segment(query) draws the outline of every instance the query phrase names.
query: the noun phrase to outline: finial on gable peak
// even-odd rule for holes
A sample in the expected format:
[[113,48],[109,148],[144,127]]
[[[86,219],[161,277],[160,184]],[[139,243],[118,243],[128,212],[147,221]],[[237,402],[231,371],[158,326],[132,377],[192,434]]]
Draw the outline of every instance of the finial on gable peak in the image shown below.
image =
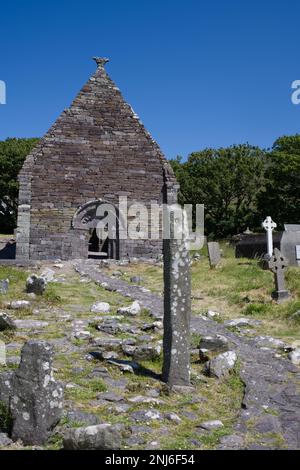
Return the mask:
[[109,60],[108,58],[94,57],[93,56],[93,61],[94,59],[97,65],[97,67],[101,67],[104,68],[105,64],[110,61]]

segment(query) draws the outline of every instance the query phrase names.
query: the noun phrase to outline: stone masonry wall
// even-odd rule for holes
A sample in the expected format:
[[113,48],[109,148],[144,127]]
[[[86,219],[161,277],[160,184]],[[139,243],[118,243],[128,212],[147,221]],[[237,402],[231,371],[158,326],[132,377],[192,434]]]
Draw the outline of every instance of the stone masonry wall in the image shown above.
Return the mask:
[[[129,105],[124,100],[119,90],[107,74],[102,63],[98,64],[98,68],[82,89],[69,108],[63,112],[32,153],[27,158],[19,176],[20,188],[17,239],[17,259],[86,258],[89,235],[85,230],[73,230],[71,226],[73,215],[79,207],[94,199],[101,199],[114,204],[118,204],[118,196],[127,196],[129,205],[134,202],[141,202],[149,204],[152,202],[163,203],[165,183],[175,182],[175,178],[171,169],[160,150]],[[162,251],[162,241],[125,240],[121,244],[121,256],[152,256]]]

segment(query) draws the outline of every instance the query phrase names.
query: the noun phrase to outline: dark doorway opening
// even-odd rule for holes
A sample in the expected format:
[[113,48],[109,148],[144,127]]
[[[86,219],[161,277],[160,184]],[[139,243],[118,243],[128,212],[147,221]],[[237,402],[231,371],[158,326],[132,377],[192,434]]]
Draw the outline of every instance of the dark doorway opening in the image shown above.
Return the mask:
[[90,239],[89,238],[88,258],[97,259],[119,259],[119,248],[118,239],[114,239],[112,240],[108,237],[103,240],[99,239],[95,227],[92,231]]

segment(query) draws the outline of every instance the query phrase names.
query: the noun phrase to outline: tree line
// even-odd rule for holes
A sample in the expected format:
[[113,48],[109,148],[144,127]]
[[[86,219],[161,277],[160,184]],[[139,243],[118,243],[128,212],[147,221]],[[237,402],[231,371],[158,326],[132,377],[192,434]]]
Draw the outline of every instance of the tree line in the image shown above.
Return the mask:
[[[271,149],[267,150],[247,144],[230,146],[225,148],[208,148],[190,154],[185,162],[180,156],[170,161],[180,186],[179,200],[180,204],[205,204],[205,233],[211,238],[225,238],[241,232],[248,227],[254,231],[259,230],[262,220],[269,214],[277,223],[279,228],[283,228],[283,223],[300,223],[300,134],[292,136],[283,136],[276,140]],[[37,143],[38,138],[24,139],[10,138],[0,142],[0,233],[12,233],[16,226],[17,216],[18,186],[17,177],[25,158]]]
[[189,154],[187,161],[183,162],[180,156],[170,162],[180,185],[179,202],[183,204],[205,204],[205,234],[211,238],[225,238],[245,231],[248,227],[253,231],[261,231],[261,223],[268,214],[277,222],[279,230],[283,228],[284,223],[300,223],[300,134],[292,136],[284,136],[277,139],[271,149],[267,150],[247,144],[215,149],[209,148]]

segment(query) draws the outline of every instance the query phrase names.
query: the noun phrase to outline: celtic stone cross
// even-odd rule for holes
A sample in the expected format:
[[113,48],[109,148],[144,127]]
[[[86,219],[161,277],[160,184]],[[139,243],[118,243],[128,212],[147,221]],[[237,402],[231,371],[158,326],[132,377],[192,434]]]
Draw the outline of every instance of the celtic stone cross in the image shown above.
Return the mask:
[[289,291],[285,289],[284,269],[288,266],[288,262],[286,258],[282,255],[279,249],[275,248],[274,253],[268,262],[268,268],[274,273],[275,285],[276,290],[272,293],[272,297],[279,302],[286,300],[290,297]]
[[272,233],[275,227],[276,229],[277,225],[272,219],[270,216],[267,216],[267,217],[262,224],[262,227],[266,230],[267,234],[267,245],[268,257],[271,258],[273,254],[273,238]]

